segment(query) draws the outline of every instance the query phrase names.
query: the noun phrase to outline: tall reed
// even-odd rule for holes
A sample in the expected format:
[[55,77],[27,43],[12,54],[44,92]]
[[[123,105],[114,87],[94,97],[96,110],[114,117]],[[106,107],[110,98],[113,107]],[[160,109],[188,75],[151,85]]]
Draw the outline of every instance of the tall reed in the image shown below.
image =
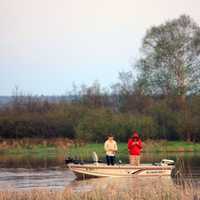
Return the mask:
[[59,191],[47,189],[37,189],[29,191],[8,191],[0,192],[0,200],[80,200],[78,199],[85,200],[141,200],[192,200],[200,200],[200,188],[186,181],[182,184],[177,185],[173,183],[172,179],[160,178],[147,178],[143,179],[139,178],[129,178],[127,179],[97,179],[92,182],[94,183],[90,185],[90,191],[84,191],[84,185],[87,185],[87,183],[83,181],[83,187],[81,191],[77,191],[75,188],[71,187],[66,188],[64,191]]

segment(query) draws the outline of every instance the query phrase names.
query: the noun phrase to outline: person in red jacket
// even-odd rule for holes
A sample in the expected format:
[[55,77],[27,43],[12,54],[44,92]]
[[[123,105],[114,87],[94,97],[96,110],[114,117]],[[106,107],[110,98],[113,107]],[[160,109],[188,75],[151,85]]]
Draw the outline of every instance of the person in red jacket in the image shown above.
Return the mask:
[[128,148],[129,154],[130,164],[133,165],[138,166],[140,163],[140,155],[142,147],[142,143],[141,139],[140,139],[138,134],[137,131],[134,131],[133,133],[133,137],[129,139],[128,144]]

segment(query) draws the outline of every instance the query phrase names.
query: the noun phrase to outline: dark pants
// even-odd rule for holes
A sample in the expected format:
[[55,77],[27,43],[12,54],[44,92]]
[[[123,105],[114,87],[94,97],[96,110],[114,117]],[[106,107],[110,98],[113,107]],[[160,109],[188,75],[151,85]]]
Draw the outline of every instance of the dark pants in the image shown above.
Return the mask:
[[114,165],[115,163],[115,156],[109,156],[107,155],[106,157],[107,165]]

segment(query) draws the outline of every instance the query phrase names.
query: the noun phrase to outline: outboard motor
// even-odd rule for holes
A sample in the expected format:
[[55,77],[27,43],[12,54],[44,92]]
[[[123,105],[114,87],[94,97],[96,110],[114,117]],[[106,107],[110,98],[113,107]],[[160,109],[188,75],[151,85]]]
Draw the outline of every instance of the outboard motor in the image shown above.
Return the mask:
[[160,166],[171,166],[175,165],[175,162],[172,160],[166,159],[162,159],[160,164],[162,165]]
[[97,152],[93,152],[92,155],[92,161],[90,160],[91,161],[86,161],[75,159],[71,158],[73,157],[67,156],[65,159],[65,164],[67,164],[67,165],[71,163],[76,164],[82,164],[89,163],[93,163],[97,165],[98,165],[99,161],[100,162],[96,153]]
[[67,164],[67,165],[71,163],[76,164],[84,164],[84,161],[71,158],[72,157],[66,157],[65,160],[65,164]]

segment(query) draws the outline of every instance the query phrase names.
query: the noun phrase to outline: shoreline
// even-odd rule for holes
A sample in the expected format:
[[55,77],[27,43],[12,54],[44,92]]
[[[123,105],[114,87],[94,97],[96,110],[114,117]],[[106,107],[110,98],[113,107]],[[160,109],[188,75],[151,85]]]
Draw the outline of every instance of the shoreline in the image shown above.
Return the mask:
[[[66,154],[75,155],[79,154],[83,157],[89,155],[94,151],[99,155],[104,155],[103,143],[89,143],[87,144],[62,138],[55,139],[37,139],[12,140],[15,142],[11,142],[11,140],[1,140],[0,145],[0,154],[8,155],[13,154],[36,154],[40,155],[53,154]],[[194,143],[182,141],[168,141],[162,140],[156,141],[152,140],[148,140],[143,142],[143,149],[142,153],[191,153],[200,152],[200,143]],[[127,143],[118,143],[119,154],[128,154],[127,147]]]

